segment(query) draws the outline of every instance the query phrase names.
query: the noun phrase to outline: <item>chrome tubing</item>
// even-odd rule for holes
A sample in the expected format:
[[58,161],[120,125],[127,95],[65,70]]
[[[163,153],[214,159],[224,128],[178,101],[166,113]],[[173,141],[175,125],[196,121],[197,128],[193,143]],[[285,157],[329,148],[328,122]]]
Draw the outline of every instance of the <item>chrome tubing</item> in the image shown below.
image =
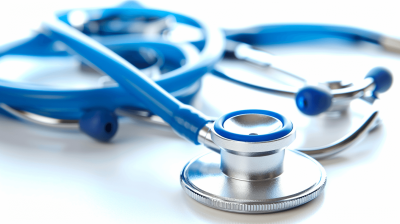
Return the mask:
[[77,120],[67,120],[52,118],[25,111],[15,109],[3,103],[0,103],[0,108],[6,111],[16,117],[22,120],[28,121],[33,123],[45,126],[54,128],[69,129],[78,129],[79,127],[79,121]]
[[294,149],[304,153],[318,160],[327,158],[341,152],[346,149],[356,144],[362,140],[368,133],[371,130],[375,127],[376,122],[378,122],[378,116],[379,112],[377,110],[373,110],[364,120],[361,126],[352,132],[348,134],[340,139],[328,145],[322,147],[308,148],[300,148]]

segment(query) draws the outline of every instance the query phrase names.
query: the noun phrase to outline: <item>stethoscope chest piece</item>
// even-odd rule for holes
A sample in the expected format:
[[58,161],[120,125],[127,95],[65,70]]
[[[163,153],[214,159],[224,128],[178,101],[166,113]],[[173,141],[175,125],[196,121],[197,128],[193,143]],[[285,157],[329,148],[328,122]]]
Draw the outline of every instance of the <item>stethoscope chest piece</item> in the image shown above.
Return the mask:
[[220,156],[216,153],[209,153],[198,157],[190,161],[183,169],[181,175],[181,184],[186,193],[195,200],[209,207],[230,212],[245,213],[266,213],[282,211],[302,205],[316,198],[322,191],[326,182],[326,174],[324,168],[315,160],[301,152],[290,150],[285,148],[295,140],[295,134],[292,123],[279,114],[270,111],[258,110],[245,110],[227,114],[216,121],[211,131],[212,140],[221,148]]

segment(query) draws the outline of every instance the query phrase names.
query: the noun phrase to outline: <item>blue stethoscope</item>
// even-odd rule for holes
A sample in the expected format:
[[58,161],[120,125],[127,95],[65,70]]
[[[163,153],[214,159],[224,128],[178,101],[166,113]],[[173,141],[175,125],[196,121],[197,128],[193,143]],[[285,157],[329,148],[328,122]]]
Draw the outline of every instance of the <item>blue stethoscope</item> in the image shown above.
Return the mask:
[[[392,82],[392,76],[385,68],[372,69],[364,81],[358,84],[342,86],[337,83],[325,86],[305,87],[298,91],[259,86],[236,79],[215,69],[215,65],[223,54],[245,60],[261,60],[253,56],[255,50],[251,45],[281,44],[296,41],[310,40],[334,36],[354,40],[363,40],[393,48],[393,40],[371,32],[343,27],[290,25],[266,26],[237,31],[226,31],[229,48],[224,47],[225,38],[222,32],[216,28],[185,16],[158,10],[146,9],[133,5],[110,9],[85,11],[88,21],[97,21],[96,29],[85,23],[81,27],[83,32],[98,39],[99,43],[68,25],[68,12],[60,15],[58,20],[43,24],[41,34],[7,49],[1,55],[67,56],[71,54],[79,55],[84,63],[101,70],[117,82],[119,86],[80,90],[62,90],[32,85],[1,81],[1,108],[16,116],[40,123],[57,126],[79,123],[80,129],[97,140],[106,141],[112,138],[118,127],[115,109],[145,109],[159,116],[181,136],[196,144],[202,144],[218,153],[210,153],[191,160],[183,169],[181,175],[181,184],[185,192],[195,200],[207,206],[222,210],[241,213],[265,213],[281,211],[296,207],[311,201],[321,193],[326,183],[326,174],[321,165],[310,157],[323,158],[337,153],[352,145],[364,136],[376,125],[378,114],[377,110],[371,110],[362,125],[356,130],[336,142],[320,148],[291,150],[286,147],[295,140],[295,131],[290,120],[276,112],[254,109],[231,112],[215,120],[186,104],[190,101],[200,87],[199,79],[208,72],[248,86],[294,96],[298,107],[305,114],[316,115],[326,111],[343,110],[351,99],[361,98],[371,103],[376,99],[378,93],[388,90]],[[130,30],[127,22],[138,17],[153,18],[173,15],[177,22],[186,24],[202,29],[204,40],[191,43],[200,51],[196,63],[181,63],[190,59],[190,54],[177,45],[161,40],[151,40],[136,38],[104,38],[100,37],[126,34]],[[151,66],[161,60],[167,71],[154,82],[133,65]],[[140,47],[151,49],[159,56],[154,61],[130,57],[126,52],[137,52]],[[113,29],[108,18],[112,18],[119,23],[120,29]],[[57,50],[55,45],[62,43],[67,50]]]

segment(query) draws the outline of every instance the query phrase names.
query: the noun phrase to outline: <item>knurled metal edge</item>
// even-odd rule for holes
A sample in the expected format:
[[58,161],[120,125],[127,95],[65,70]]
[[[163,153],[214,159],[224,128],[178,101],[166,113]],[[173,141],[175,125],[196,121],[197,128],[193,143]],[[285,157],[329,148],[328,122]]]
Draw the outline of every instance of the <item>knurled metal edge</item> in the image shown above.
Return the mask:
[[273,203],[253,202],[248,203],[225,201],[207,197],[207,195],[201,194],[195,190],[185,183],[183,179],[181,179],[181,183],[182,187],[187,195],[198,202],[209,207],[221,210],[240,213],[269,213],[281,211],[297,207],[307,203],[319,196],[322,192],[326,184],[326,176],[322,183],[317,184],[318,187],[313,191],[300,197],[296,198]]

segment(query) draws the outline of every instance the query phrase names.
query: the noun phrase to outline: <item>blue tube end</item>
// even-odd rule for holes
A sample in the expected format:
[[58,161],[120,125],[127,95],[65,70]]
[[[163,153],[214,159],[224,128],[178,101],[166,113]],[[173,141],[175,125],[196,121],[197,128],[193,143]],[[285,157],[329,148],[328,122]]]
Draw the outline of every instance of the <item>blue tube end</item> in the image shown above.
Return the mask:
[[387,91],[391,86],[393,81],[393,77],[390,71],[382,67],[376,67],[369,71],[369,72],[366,76],[366,78],[371,77],[374,81],[376,88],[375,86],[374,92],[382,93]]
[[80,130],[95,139],[102,142],[106,142],[110,140],[114,136],[117,131],[118,127],[118,119],[116,115],[112,112],[108,110],[104,109],[98,109],[92,110],[86,112],[81,118],[79,122]]
[[308,86],[301,89],[300,90],[297,94],[295,100],[296,100],[296,104],[299,110],[303,113],[307,115],[311,115],[311,116],[320,114],[320,113],[324,112],[331,106],[332,102],[332,97],[330,93],[329,92],[317,87]]

